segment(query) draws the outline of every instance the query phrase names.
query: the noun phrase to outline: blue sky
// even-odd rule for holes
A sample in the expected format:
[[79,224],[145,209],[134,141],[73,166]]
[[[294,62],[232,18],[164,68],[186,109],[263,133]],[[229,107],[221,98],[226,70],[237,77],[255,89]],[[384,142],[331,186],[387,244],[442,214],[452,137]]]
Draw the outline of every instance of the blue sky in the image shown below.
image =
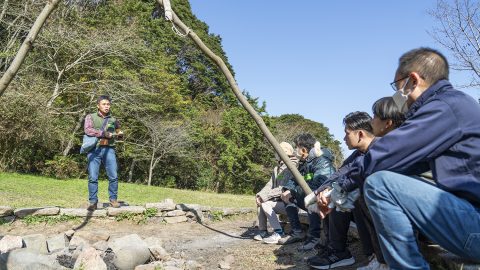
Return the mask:
[[[439,49],[453,62],[453,58],[426,31],[432,31],[436,22],[427,12],[436,6],[436,1],[379,1],[326,1],[308,0],[300,1],[246,0],[238,1],[216,0],[190,0],[193,12],[197,17],[209,25],[210,32],[221,36],[223,47],[234,70],[237,83],[242,90],[246,90],[253,96],[267,102],[267,112],[274,116],[290,113],[298,113],[309,119],[323,123],[342,144],[345,153],[349,153],[344,145],[342,120],[345,115],[353,111],[365,111],[370,113],[373,102],[384,96],[392,95],[393,91],[389,85],[393,78],[399,55],[411,49],[422,46],[426,46]],[[451,71],[451,80],[454,85],[465,83],[470,74]],[[465,89],[470,94],[478,100],[480,94],[479,89]]]

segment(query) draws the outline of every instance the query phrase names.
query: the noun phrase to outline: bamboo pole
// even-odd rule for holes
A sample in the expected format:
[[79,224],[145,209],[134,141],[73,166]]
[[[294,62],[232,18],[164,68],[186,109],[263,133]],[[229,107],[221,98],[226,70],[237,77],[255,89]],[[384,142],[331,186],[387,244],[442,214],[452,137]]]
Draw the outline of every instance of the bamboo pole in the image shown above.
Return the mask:
[[30,29],[29,33],[23,42],[20,48],[11,64],[0,80],[0,98],[6,89],[17,73],[25,59],[28,53],[32,47],[33,43],[44,24],[46,20],[52,12],[57,7],[60,0],[49,0],[45,6]]
[[[263,120],[240,91],[236,82],[230,71],[221,58],[214,54],[192,30],[187,27],[178,17],[175,12],[171,11],[172,15],[172,22],[182,30],[185,34],[189,36],[202,51],[211,59],[215,62],[227,79],[228,82],[231,87],[233,92],[242,105],[255,121],[262,132],[276,152],[292,173],[296,181],[308,196],[312,191],[305,181],[303,177],[299,172],[295,165],[291,162],[289,158],[283,150],[276,139],[265,124]],[[164,0],[157,0],[160,5],[164,7]]]

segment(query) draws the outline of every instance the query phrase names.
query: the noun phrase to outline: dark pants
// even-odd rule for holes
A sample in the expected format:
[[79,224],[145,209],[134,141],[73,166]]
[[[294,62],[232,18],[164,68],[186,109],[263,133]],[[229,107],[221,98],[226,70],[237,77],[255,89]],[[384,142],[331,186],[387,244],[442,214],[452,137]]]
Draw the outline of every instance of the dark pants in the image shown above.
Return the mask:
[[328,215],[330,216],[329,223],[329,246],[337,251],[345,251],[347,248],[347,244],[348,232],[350,225],[350,221],[354,221],[356,223],[358,231],[362,245],[363,253],[368,256],[374,253],[374,248],[372,244],[368,226],[365,222],[365,217],[363,217],[363,212],[357,200],[355,204],[355,208],[350,212],[342,212],[334,210]]
[[361,220],[363,221],[358,223],[363,223],[366,228],[363,233],[366,233],[367,235],[363,237],[362,236],[359,229],[360,238],[362,242],[362,246],[365,247],[365,245],[369,246],[372,248],[378,262],[383,264],[387,264],[383,256],[375,227],[370,213],[364,199],[363,193],[356,202],[354,208],[359,210],[354,213],[355,219]]
[[[308,236],[314,238],[321,238],[321,224],[322,220],[317,213],[308,213],[309,223]],[[298,209],[297,205],[293,204],[287,204],[286,209],[287,214],[292,230],[295,231],[303,231],[299,220],[298,213]],[[325,229],[328,225],[326,220],[324,220]],[[328,240],[328,234],[325,230],[325,236]],[[302,208],[301,209],[306,211],[306,209]],[[300,205],[303,206],[303,204]]]

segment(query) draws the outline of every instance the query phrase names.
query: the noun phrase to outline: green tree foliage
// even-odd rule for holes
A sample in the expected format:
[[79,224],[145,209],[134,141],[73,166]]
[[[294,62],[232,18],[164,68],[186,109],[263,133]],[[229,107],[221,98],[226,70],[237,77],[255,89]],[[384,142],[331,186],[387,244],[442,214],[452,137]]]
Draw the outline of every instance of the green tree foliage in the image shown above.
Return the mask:
[[[65,1],[50,17],[18,75],[0,99],[0,170],[51,175],[61,178],[85,176],[86,158],[78,153],[85,115],[96,111],[95,98],[100,94],[110,94],[113,99],[112,113],[121,121],[126,141],[117,145],[121,180],[146,184],[151,172],[151,185],[229,192],[253,193],[267,182],[273,163],[273,152],[253,120],[238,103],[222,73],[189,39],[178,35],[172,29],[172,24],[164,19],[162,9],[152,0],[119,0],[115,1]],[[0,75],[5,71],[29,27],[43,5],[32,1],[10,0],[0,8]],[[312,132],[324,145],[333,149],[341,157],[338,143],[323,125],[296,115],[283,116],[273,119],[265,112],[265,105],[245,93],[249,101],[262,116],[265,122],[281,136],[287,130]],[[173,0],[175,11],[230,68],[219,36],[208,33],[208,26],[193,15],[188,0]],[[182,136],[170,136],[173,147],[162,146],[153,152],[154,145],[161,145],[169,130],[173,130]]]
[[333,135],[329,133],[329,129],[322,124],[305,118],[303,116],[296,114],[285,114],[273,119],[276,128],[275,133],[276,138],[280,141],[292,142],[296,135],[303,132],[312,134],[321,144],[322,146],[330,149],[333,153],[335,157],[335,165],[338,167],[343,162],[343,156],[340,145],[340,142],[334,139]]

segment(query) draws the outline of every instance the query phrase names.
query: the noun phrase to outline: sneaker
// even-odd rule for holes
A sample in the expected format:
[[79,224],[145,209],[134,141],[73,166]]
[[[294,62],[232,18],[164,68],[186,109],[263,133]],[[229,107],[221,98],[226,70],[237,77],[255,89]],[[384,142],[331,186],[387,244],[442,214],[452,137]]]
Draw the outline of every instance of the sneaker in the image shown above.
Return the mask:
[[313,259],[309,262],[309,266],[315,269],[330,269],[338,267],[351,265],[355,263],[355,260],[351,254],[348,250],[341,252],[340,252],[332,250],[328,253],[321,257],[317,257]]
[[268,233],[265,229],[265,231],[263,230],[261,231],[260,231],[252,238],[257,241],[262,241],[263,239],[264,238],[268,236]]
[[277,244],[278,242],[282,237],[281,235],[276,232],[272,233],[269,237],[267,237],[263,239],[263,242],[267,244]]
[[322,245],[318,244],[316,248],[317,248],[317,254],[313,256],[308,257],[306,260],[307,264],[308,264],[317,257],[321,257],[326,256],[331,249],[327,246]]
[[357,270],[388,270],[390,269],[388,265],[384,264],[378,262],[374,254],[372,256],[368,265],[361,267],[357,268]]
[[92,212],[96,210],[97,210],[97,203],[92,203],[87,207],[87,211]]
[[318,238],[308,237],[306,241],[297,249],[300,252],[307,252],[312,250],[320,243],[320,239]]
[[120,203],[116,200],[110,200],[110,206],[114,208],[120,208]]
[[301,241],[305,238],[303,237],[305,237],[303,232],[296,232],[292,231],[291,233],[282,237],[278,242],[278,244],[282,245],[289,244]]

